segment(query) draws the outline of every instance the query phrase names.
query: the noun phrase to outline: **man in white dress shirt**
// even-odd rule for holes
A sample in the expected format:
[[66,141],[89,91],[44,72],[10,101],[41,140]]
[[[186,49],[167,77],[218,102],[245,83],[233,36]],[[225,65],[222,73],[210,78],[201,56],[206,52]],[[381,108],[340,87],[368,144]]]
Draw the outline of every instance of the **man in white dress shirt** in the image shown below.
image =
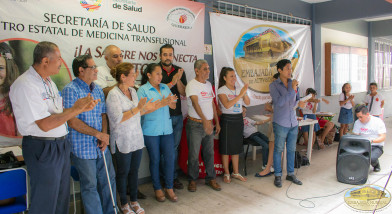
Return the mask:
[[106,64],[103,65],[98,67],[98,75],[97,79],[94,83],[100,86],[103,90],[105,97],[106,97],[108,93],[117,83],[118,82],[114,79],[110,73],[110,70],[123,61],[123,56],[121,50],[117,46],[113,45],[109,45],[104,49],[103,53]]
[[22,144],[22,151],[30,179],[31,199],[30,214],[52,213],[61,214],[68,214],[70,183],[70,143],[66,140],[67,130],[67,121],[81,113],[93,109],[100,100],[95,100],[89,95],[76,101],[74,105],[68,109],[63,109],[63,105],[62,98],[55,83],[51,80],[50,76],[59,73],[62,61],[60,51],[56,44],[49,42],[39,42],[34,50],[33,59],[33,65],[12,84],[10,91],[10,98],[15,116],[17,126],[19,131],[23,137]]

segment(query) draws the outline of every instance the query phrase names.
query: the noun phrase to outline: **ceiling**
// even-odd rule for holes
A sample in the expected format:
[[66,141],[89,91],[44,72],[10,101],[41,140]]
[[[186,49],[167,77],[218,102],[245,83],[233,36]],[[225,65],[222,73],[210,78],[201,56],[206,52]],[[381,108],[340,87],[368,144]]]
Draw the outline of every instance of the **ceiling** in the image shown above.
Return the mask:
[[301,0],[301,1],[313,4],[316,3],[320,3],[330,1],[332,0]]

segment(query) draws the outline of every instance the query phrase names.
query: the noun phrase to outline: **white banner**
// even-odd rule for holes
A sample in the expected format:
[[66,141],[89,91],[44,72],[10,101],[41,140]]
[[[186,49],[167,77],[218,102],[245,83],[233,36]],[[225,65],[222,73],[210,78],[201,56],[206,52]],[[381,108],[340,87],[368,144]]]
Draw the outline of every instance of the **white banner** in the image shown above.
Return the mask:
[[[91,54],[97,65],[102,65],[106,62],[102,56],[105,47],[112,44],[118,46],[122,51],[124,58],[124,62],[130,62],[135,64],[137,70],[143,71],[145,65],[154,62],[159,62],[159,48],[166,43],[172,44],[175,50],[173,63],[184,68],[188,81],[195,77],[193,66],[195,61],[204,56],[204,25],[205,7],[203,3],[183,0],[78,0],[61,1],[37,0],[2,0],[0,11],[0,43],[5,43],[15,52],[12,57],[20,71],[5,71],[9,72],[17,72],[21,75],[32,63],[33,50],[36,44],[41,41],[51,41],[58,45],[62,55],[63,63],[59,74],[52,77],[60,90],[73,79],[72,62],[75,57],[84,54]],[[0,142],[6,142],[1,136],[11,137],[17,134],[11,130],[7,131],[0,126]],[[0,115],[0,123],[11,123],[13,114],[7,114],[4,118]],[[0,101],[7,96],[0,94]],[[2,102],[0,102],[0,113],[2,109]]]
[[210,13],[210,18],[213,48],[214,69],[215,85],[218,85],[220,71],[224,67],[232,67],[236,71],[237,77],[237,83],[240,88],[245,84],[249,84],[248,94],[251,100],[251,106],[263,104],[271,100],[269,93],[269,85],[272,81],[272,76],[277,73],[276,64],[280,59],[291,59],[293,70],[293,78],[300,82],[300,93],[302,96],[308,87],[314,88],[314,78],[311,47],[311,39],[310,26],[271,22],[214,13]]

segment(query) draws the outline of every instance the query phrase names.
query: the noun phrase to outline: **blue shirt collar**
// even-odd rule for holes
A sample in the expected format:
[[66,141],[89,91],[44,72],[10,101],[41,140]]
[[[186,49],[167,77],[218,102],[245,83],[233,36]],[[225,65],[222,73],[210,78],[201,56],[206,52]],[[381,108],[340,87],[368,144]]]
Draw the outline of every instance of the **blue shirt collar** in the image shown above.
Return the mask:
[[95,87],[95,83],[93,82],[89,85],[78,77],[77,76],[74,80],[76,84],[77,83],[80,86],[92,92],[93,91]]
[[[146,88],[149,90],[154,89],[157,90],[149,83],[151,82],[147,81],[146,86]],[[161,90],[165,88],[164,87],[162,83],[160,83],[159,86]]]

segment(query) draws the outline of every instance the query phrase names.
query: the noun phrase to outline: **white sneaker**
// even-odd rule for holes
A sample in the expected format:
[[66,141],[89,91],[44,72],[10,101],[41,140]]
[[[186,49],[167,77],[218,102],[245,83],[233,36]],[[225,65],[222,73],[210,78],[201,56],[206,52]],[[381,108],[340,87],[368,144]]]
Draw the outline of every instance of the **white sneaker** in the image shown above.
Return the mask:
[[274,172],[274,168],[272,167],[271,166],[270,172],[273,173]]

